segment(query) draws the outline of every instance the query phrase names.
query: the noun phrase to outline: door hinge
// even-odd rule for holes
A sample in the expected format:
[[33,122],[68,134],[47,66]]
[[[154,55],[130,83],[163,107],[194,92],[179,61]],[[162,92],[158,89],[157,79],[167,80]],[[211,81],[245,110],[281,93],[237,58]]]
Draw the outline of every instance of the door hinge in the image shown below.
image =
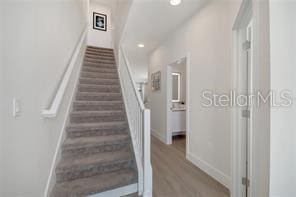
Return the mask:
[[242,117],[246,118],[250,118],[250,110],[243,110],[242,113]]
[[242,184],[247,187],[250,187],[250,181],[247,177],[243,177],[242,180]]
[[251,49],[251,42],[249,41],[245,41],[243,44],[243,50],[246,50],[244,51],[249,50]]

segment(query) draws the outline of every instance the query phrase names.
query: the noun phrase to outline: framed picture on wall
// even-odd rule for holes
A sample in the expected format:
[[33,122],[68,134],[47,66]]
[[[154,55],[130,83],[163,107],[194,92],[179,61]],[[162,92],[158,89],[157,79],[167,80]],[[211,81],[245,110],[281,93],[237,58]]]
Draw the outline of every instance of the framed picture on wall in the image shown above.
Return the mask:
[[157,72],[156,72],[152,74],[151,75],[151,81],[152,91],[158,91],[160,90],[161,82],[161,72],[159,71]]
[[94,12],[93,15],[93,29],[99,30],[102,31],[107,31],[107,15]]

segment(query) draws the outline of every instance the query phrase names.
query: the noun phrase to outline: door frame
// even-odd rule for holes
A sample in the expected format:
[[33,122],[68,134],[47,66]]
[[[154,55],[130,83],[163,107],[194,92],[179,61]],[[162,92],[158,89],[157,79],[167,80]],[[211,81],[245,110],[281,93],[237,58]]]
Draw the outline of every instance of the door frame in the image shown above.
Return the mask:
[[172,71],[171,65],[182,59],[186,59],[186,157],[189,152],[189,147],[190,127],[190,63],[191,65],[190,57],[190,53],[188,52],[187,54],[182,56],[176,60],[167,65],[165,70],[166,78],[166,129],[166,144],[171,146],[172,142],[171,121],[171,115],[170,117],[171,111],[171,102],[168,100],[172,98],[171,93],[172,95],[172,88],[170,84],[171,84],[172,79],[171,75]]
[[[248,0],[243,0],[237,17],[234,24],[233,28],[233,32],[232,39],[233,37],[232,56],[233,60],[232,65],[232,90],[239,92],[243,92],[242,82],[240,76],[247,75],[243,67],[246,63],[245,57],[243,53],[245,53],[242,48],[242,44],[246,39],[246,33],[244,31],[249,25],[252,20],[252,1]],[[243,166],[245,166],[244,162],[246,162],[243,153],[243,148],[245,137],[244,139],[243,128],[247,124],[242,119],[242,111],[243,109],[236,106],[233,106],[231,110],[231,182],[231,197],[246,197],[242,195],[242,189]],[[248,168],[249,170],[248,175],[249,180],[252,180],[252,170],[251,166],[252,152],[252,141],[251,143],[252,135],[252,106],[250,106],[249,130],[248,129],[249,135],[248,139],[249,143],[249,150],[248,148],[249,155],[246,156],[249,158],[249,164]],[[252,183],[251,183],[248,190],[249,196],[250,197],[252,193]],[[252,84],[252,77],[248,77],[251,84]],[[248,91],[252,92],[252,85],[251,86]],[[251,73],[253,68],[250,68]]]

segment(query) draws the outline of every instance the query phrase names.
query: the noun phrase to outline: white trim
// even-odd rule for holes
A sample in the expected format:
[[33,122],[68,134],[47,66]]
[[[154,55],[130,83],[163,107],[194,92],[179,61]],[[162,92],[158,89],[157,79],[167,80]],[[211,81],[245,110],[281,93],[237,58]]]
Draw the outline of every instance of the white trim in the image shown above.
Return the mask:
[[224,173],[217,169],[212,166],[200,158],[199,158],[195,156],[190,153],[189,152],[186,156],[189,161],[191,162],[203,171],[220,183],[227,188],[230,188],[230,184],[231,182],[230,177],[224,174]]
[[151,134],[165,144],[167,144],[168,145],[166,141],[165,136],[164,138],[161,134],[160,136],[160,132],[156,130],[151,128]]
[[[65,136],[65,132],[64,132],[69,120],[69,115],[72,108],[72,105],[76,91],[79,78],[80,71],[82,62],[79,64],[80,68],[75,77],[76,78],[74,82],[75,85],[73,89],[72,94],[69,100],[69,103],[68,103],[65,115],[66,117],[63,123],[60,134],[58,140],[57,146],[56,147],[55,152],[51,166],[50,170],[49,175],[45,189],[44,196],[45,197],[49,196],[52,185],[53,186],[55,179],[55,172],[56,166],[60,156],[60,149],[62,145],[63,140]],[[85,51],[85,45],[80,45],[79,52],[77,56],[74,57],[76,57],[74,66],[76,64],[77,64],[78,57],[80,57],[79,54],[80,54],[84,55]],[[82,44],[85,43],[86,39],[85,35]]]
[[173,62],[165,67],[166,73],[165,71],[166,77],[166,93],[165,97],[166,109],[166,134],[165,136],[166,140],[165,140],[167,145],[171,145],[172,143],[172,127],[171,129],[172,123],[172,119],[171,113],[172,113],[171,109],[172,105],[172,73],[172,67],[171,65],[180,60],[177,60]]
[[96,194],[88,196],[89,197],[120,197],[135,193],[138,191],[138,184],[136,183],[134,184],[133,184],[118,188],[111,190]]
[[190,105],[190,81],[191,59],[191,55],[188,51],[186,58],[186,154],[190,152],[189,146],[190,132],[190,108],[191,110]]
[[[241,186],[241,177],[242,165],[240,156],[241,150],[240,143],[241,145],[241,139],[242,137],[240,132],[237,132],[240,125],[239,121],[241,120],[237,117],[239,117],[240,111],[237,107],[233,107],[231,110],[231,175],[232,181],[230,190],[231,192],[231,197],[242,197]],[[237,58],[239,54],[237,50],[239,46],[237,46],[239,42],[239,32],[235,31],[233,35],[233,52],[232,50],[233,55],[232,72],[232,89],[236,89],[237,88],[237,84],[239,81],[239,71],[241,69],[236,66],[239,65],[239,59]]]
[[240,8],[239,12],[236,18],[235,22],[233,26],[233,30],[239,29],[244,27],[247,26],[252,17],[252,1],[250,0],[243,0],[243,1]]
[[86,24],[84,28],[78,43],[74,50],[73,54],[70,60],[70,62],[66,71],[60,84],[53,101],[50,108],[42,111],[42,116],[45,118],[55,118],[57,115],[64,96],[66,90],[72,74],[75,64],[79,54],[84,40],[87,34],[88,25]]
[[[241,179],[243,176],[242,171],[242,167],[245,165],[242,156],[242,150],[243,136],[242,132],[243,125],[241,119],[241,111],[238,107],[234,107],[231,111],[231,185],[230,189],[231,193],[231,197],[243,197]],[[233,31],[232,62],[232,89],[241,92],[240,81],[239,81],[241,74],[242,70],[241,55],[241,45],[244,39],[246,39],[241,37],[242,29],[247,27],[249,23],[252,18],[252,1],[248,0],[243,0],[237,17],[233,26]],[[248,127],[250,128],[249,132],[252,132],[250,126]],[[252,190],[252,186],[248,189]],[[251,165],[250,160],[249,163]],[[251,179],[251,175],[249,178]]]

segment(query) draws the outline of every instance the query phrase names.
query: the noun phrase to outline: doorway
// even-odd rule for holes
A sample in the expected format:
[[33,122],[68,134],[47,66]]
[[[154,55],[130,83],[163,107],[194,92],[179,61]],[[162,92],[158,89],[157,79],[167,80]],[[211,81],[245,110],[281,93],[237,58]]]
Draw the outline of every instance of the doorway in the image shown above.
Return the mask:
[[244,1],[241,8],[233,29],[234,35],[234,51],[233,74],[232,78],[233,82],[233,89],[237,95],[244,95],[245,102],[238,101],[241,105],[233,106],[232,113],[232,190],[232,196],[239,197],[249,197],[252,189],[252,184],[250,180],[252,180],[252,170],[251,166],[252,160],[252,114],[253,108],[252,104],[253,82],[252,75],[253,77],[253,34],[252,11],[252,6],[250,1]]
[[189,60],[188,55],[172,63],[167,66],[167,81],[166,85],[167,93],[166,99],[167,103],[167,144],[173,144],[177,146],[182,152],[187,153],[188,141],[188,133],[189,128],[188,123],[189,107],[188,103],[189,103],[189,70]]

